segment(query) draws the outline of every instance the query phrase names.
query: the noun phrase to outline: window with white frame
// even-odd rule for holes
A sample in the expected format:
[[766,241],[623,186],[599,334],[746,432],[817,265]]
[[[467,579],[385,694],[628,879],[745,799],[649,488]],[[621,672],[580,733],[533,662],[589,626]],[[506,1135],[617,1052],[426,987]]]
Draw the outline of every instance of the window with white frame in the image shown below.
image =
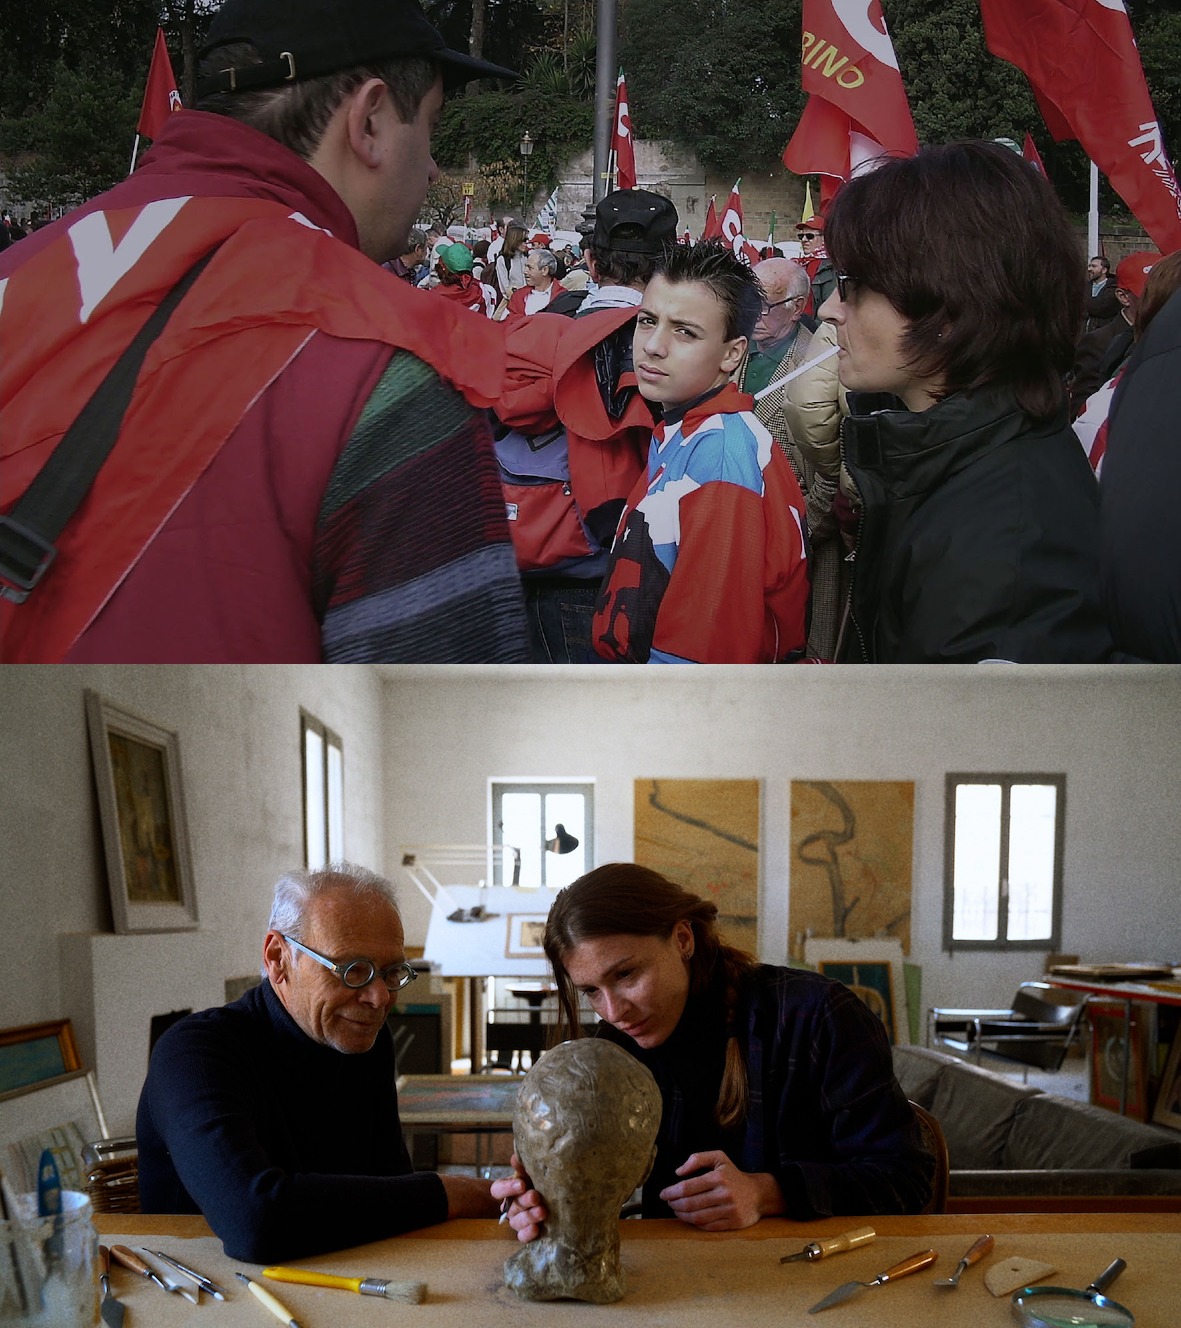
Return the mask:
[[341,738],[308,712],[301,710],[301,748],[303,787],[305,864],[311,870],[344,858],[343,775],[343,746]]
[[[491,780],[490,785],[491,842],[493,846],[493,884],[561,888],[593,867],[593,781]],[[564,853],[547,850],[547,845],[557,846],[560,826],[563,834],[578,841],[577,847]]]
[[1065,813],[1065,776],[1036,774],[956,774],[946,776],[944,949],[1059,949]]

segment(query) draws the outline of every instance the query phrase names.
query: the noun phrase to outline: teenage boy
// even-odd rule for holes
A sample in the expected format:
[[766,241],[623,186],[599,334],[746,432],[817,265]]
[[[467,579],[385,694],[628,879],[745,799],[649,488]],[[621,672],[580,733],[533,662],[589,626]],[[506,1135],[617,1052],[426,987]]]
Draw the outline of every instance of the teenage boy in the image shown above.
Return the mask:
[[634,488],[618,528],[594,618],[593,637],[596,653],[609,661],[646,663],[751,663],[784,661],[799,657],[805,645],[808,590],[802,495],[784,455],[753,411],[753,399],[728,381],[741,363],[761,309],[763,295],[756,276],[729,251],[713,242],[671,247],[645,291],[634,332],[633,359],[640,394],[663,410],[649,449],[647,471]]

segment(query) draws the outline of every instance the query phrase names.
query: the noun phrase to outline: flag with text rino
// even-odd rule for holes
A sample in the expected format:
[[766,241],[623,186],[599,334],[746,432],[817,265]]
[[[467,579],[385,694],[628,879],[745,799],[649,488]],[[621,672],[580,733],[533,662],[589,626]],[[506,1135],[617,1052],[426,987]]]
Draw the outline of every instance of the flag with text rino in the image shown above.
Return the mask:
[[900,72],[879,0],[862,0],[852,5],[844,0],[803,0],[802,87],[810,95],[803,114],[782,159],[797,174],[823,174],[847,179],[863,164],[883,154],[910,156],[918,151],[918,143]]

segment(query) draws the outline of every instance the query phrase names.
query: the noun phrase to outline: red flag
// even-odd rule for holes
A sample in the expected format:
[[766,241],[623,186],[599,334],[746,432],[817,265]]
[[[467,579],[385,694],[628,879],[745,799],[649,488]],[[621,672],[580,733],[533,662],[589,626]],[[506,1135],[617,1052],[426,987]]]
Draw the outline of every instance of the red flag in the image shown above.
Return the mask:
[[796,174],[823,174],[847,180],[860,166],[886,153],[903,156],[915,155],[918,145],[910,110],[879,0],[850,5],[830,0],[803,0],[802,86],[810,96],[793,136],[783,154],[784,163]]
[[1033,166],[1044,176],[1046,176],[1044,164],[1030,133],[1027,131],[1024,140],[1022,151],[1022,156],[1024,160]]
[[612,147],[616,160],[616,187],[620,189],[636,188],[637,178],[627,90],[622,69],[618,76]]
[[743,231],[744,224],[743,211],[740,195],[740,180],[733,186],[720,220],[720,234],[731,246],[735,254],[741,256],[745,239]]
[[[1159,120],[1153,108],[1127,13],[1116,0],[980,0],[988,49],[1025,71],[1041,106],[1054,108],[1046,123],[1055,137],[1075,136],[1163,253],[1181,247],[1181,192],[1164,146]],[[1070,132],[1061,133],[1064,121]]]
[[703,239],[720,238],[723,234],[716,210],[716,198],[711,196],[701,237]]
[[175,78],[173,74],[162,28],[158,28],[156,36],[152,59],[136,132],[149,138],[155,139],[171,113],[182,108]]

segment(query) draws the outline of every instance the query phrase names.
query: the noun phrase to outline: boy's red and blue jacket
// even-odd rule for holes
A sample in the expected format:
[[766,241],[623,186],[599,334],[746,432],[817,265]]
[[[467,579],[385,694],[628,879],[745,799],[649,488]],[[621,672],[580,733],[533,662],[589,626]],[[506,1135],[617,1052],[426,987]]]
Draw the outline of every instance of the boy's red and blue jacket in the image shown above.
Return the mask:
[[666,418],[654,429],[646,472],[630,496],[618,528],[594,620],[594,646],[599,655],[611,661],[648,663],[749,663],[787,661],[800,656],[805,646],[808,579],[802,494],[783,453],[753,411],[753,399],[729,383],[675,418]]

